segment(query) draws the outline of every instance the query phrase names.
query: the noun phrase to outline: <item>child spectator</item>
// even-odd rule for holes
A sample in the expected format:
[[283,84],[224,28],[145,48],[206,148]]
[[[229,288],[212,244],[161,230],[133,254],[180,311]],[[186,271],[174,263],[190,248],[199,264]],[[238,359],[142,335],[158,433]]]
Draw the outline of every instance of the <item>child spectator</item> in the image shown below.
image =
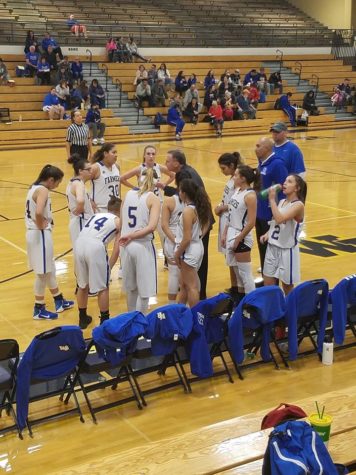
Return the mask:
[[56,94],[59,100],[60,105],[62,105],[66,110],[70,109],[70,92],[68,84],[65,80],[63,80],[55,87]]
[[45,56],[41,56],[41,58],[37,66],[37,77],[41,85],[49,85],[51,81],[50,72],[50,66],[48,62],[47,61]]
[[106,49],[108,57],[109,62],[113,62],[113,59],[114,53],[117,48],[117,44],[114,38],[112,37],[110,37],[107,42],[106,45]]
[[59,100],[56,94],[56,92],[55,88],[52,88],[49,93],[45,96],[43,103],[43,111],[48,112],[49,119],[52,120],[56,118],[60,118],[62,121],[64,116],[65,112],[65,111],[64,107],[59,104]]
[[102,87],[99,83],[97,79],[93,79],[89,88],[89,90],[90,100],[91,104],[98,104],[100,109],[105,108],[105,95],[104,91]]
[[70,17],[67,21],[67,25],[70,29],[73,34],[77,37],[81,34],[83,34],[86,39],[87,37],[87,30],[85,25],[79,23],[79,21],[75,19],[73,14],[72,14],[68,16]]
[[39,52],[39,44],[36,38],[35,37],[34,33],[32,30],[28,30],[27,35],[25,41],[25,46],[24,50],[25,54],[29,52],[30,50],[30,46],[35,46],[35,50],[38,54]]
[[73,80],[79,81],[83,81],[83,66],[80,60],[79,56],[78,56],[74,59],[76,60],[71,63],[71,73]]
[[174,125],[176,128],[175,132],[175,136],[176,140],[182,140],[181,136],[182,134],[183,129],[185,125],[185,121],[182,119],[180,111],[180,107],[179,103],[175,102],[173,102],[170,107],[168,111],[167,119],[167,123],[170,125]]
[[37,67],[39,60],[39,54],[35,51],[36,49],[34,45],[33,45],[29,47],[29,52],[25,54],[26,59],[26,63],[25,74],[31,77],[33,77],[37,72]]
[[144,65],[141,64],[138,68],[136,72],[135,77],[133,84],[136,86],[142,81],[145,79],[148,79],[148,73]]
[[41,44],[43,52],[46,53],[48,52],[48,47],[51,46],[53,50],[53,52],[59,56],[60,60],[63,60],[63,55],[60,47],[58,43],[51,37],[49,32],[45,32],[45,35],[43,39]]
[[223,113],[222,109],[220,105],[217,101],[213,101],[211,106],[209,109],[208,114],[211,119],[211,122],[214,127],[215,128],[217,137],[221,137],[222,135],[223,123],[224,125]]
[[101,115],[100,110],[98,104],[92,104],[86,115],[85,122],[91,131],[93,145],[100,144],[104,144],[105,142],[104,136],[106,125],[101,120]]

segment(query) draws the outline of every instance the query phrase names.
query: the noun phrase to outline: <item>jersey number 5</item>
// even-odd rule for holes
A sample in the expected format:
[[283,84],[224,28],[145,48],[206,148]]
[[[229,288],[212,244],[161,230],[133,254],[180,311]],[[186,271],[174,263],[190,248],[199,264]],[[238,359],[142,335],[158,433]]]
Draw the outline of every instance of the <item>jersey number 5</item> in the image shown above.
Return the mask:
[[128,209],[128,219],[129,217],[128,225],[131,229],[132,228],[136,227],[137,221],[137,217],[135,213],[137,211],[137,207],[135,206],[129,206]]

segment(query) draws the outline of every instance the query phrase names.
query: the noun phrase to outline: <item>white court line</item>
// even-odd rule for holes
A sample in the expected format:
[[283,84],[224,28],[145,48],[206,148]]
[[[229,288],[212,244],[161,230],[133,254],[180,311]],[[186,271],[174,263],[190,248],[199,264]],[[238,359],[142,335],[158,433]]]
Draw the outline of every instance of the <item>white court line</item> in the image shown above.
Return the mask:
[[6,239],[1,236],[0,235],[0,240],[9,245],[13,247],[23,253],[27,255],[27,251],[22,248],[18,246],[12,242]]
[[325,208],[330,209],[347,213],[354,215],[355,214],[354,211],[346,210],[339,208],[326,205],[309,201],[308,199],[307,202],[308,206],[310,204],[316,206],[324,207]]
[[306,221],[306,222],[308,225],[313,223],[317,223],[320,222],[333,220],[338,219],[342,219],[354,217],[356,216],[356,214],[351,214],[353,215],[344,216],[340,216],[328,218],[318,219],[319,220]]

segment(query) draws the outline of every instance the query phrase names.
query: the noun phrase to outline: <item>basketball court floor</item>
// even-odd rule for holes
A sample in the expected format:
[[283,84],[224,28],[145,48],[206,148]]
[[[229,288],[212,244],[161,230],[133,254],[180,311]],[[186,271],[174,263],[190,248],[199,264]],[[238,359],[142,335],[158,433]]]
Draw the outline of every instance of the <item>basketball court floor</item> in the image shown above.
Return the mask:
[[[178,388],[150,396],[147,408],[141,413],[133,403],[101,413],[98,426],[94,426],[87,416],[85,425],[73,418],[36,427],[34,439],[17,440],[15,433],[1,437],[0,470],[24,474],[41,473],[101,473],[99,459],[129,448],[271,406],[339,388],[352,383],[355,377],[354,363],[348,360],[355,355],[355,348],[336,353],[336,361],[340,364],[324,368],[313,356],[292,364],[292,370],[274,371],[272,367],[264,366],[249,372],[246,380],[230,384],[224,376],[195,384],[192,395],[187,396]],[[72,169],[66,162],[65,148],[0,152],[0,338],[17,338],[23,352],[36,334],[57,325],[78,323],[77,308],[61,314],[56,322],[33,321],[32,317],[33,303],[33,274],[27,270],[24,217],[24,203],[27,190],[45,164],[50,163],[64,169],[65,177],[59,188],[52,194],[52,208],[54,212],[54,239],[57,273],[60,288],[67,299],[74,299],[75,281],[73,271],[73,260],[68,231],[68,215],[65,191]],[[355,129],[315,131],[291,134],[291,138],[303,150],[307,171],[308,193],[306,204],[306,235],[301,244],[301,260],[302,280],[325,277],[332,288],[342,277],[356,272],[356,142]],[[188,163],[197,169],[203,178],[213,206],[219,203],[226,179],[219,170],[217,159],[224,152],[239,151],[249,166],[257,165],[254,149],[258,136],[246,136],[154,143],[158,150],[157,162],[164,164],[167,151],[176,148],[182,149],[186,155]],[[211,234],[209,257],[208,295],[211,296],[229,286],[229,274],[223,258],[217,251],[217,224]],[[122,173],[140,164],[145,143],[118,145],[118,160]],[[116,315],[126,311],[125,297],[121,289],[121,281],[117,279],[118,267],[114,266],[110,290],[110,315]],[[158,238],[155,240],[158,251],[158,295],[150,307],[166,304],[168,273],[163,267],[163,258]],[[96,298],[90,300],[89,312],[98,324]],[[256,245],[253,251],[253,268],[257,278],[258,254]],[[48,308],[53,311],[53,301],[47,293],[46,299]],[[87,338],[91,335],[92,325],[84,333]],[[46,411],[47,401],[37,410]]]

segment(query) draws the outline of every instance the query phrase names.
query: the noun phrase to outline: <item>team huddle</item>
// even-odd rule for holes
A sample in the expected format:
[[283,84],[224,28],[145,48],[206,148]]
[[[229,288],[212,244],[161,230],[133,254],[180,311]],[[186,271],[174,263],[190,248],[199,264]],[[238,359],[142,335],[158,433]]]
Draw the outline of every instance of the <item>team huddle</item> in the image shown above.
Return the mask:
[[[184,154],[177,150],[168,151],[166,165],[156,164],[156,149],[152,146],[145,146],[142,164],[120,176],[115,145],[107,143],[96,152],[90,162],[75,153],[68,158],[74,172],[66,187],[69,215],[69,232],[73,249],[77,299],[80,327],[85,329],[93,320],[87,313],[88,295],[97,294],[101,323],[109,318],[109,286],[111,270],[120,257],[120,272],[127,302],[127,311],[137,310],[147,314],[150,297],[157,295],[157,261],[153,235],[156,230],[160,238],[168,268],[168,302],[187,304],[192,307],[202,299],[205,292],[207,271],[209,234],[215,221],[209,197],[197,172],[187,164]],[[276,189],[272,187],[267,195],[271,217],[267,230],[259,236],[257,228],[259,202],[262,198],[258,195],[265,170],[264,164],[273,158],[274,152],[263,161],[258,155],[260,165],[256,168],[245,165],[238,153],[224,153],[217,162],[223,174],[230,177],[224,189],[221,203],[215,207],[215,213],[219,218],[219,250],[225,254],[227,265],[230,269],[231,291],[240,297],[254,290],[255,286],[251,263],[252,235],[254,226],[261,246],[267,246],[262,269],[265,285],[272,285],[281,280],[285,294],[300,280],[298,238],[303,221],[306,184],[298,174],[289,174],[284,180],[278,203]],[[26,237],[30,267],[35,273],[35,296],[34,319],[56,319],[59,313],[73,307],[75,302],[64,298],[57,285],[53,251],[50,191],[58,187],[64,176],[60,168],[47,164],[28,192],[26,202]],[[48,311],[45,305],[45,290],[48,286],[55,302],[55,312]],[[121,184],[130,188],[124,199],[120,200]],[[112,240],[113,246],[109,257],[107,247]],[[129,182],[135,176],[138,183]]]

